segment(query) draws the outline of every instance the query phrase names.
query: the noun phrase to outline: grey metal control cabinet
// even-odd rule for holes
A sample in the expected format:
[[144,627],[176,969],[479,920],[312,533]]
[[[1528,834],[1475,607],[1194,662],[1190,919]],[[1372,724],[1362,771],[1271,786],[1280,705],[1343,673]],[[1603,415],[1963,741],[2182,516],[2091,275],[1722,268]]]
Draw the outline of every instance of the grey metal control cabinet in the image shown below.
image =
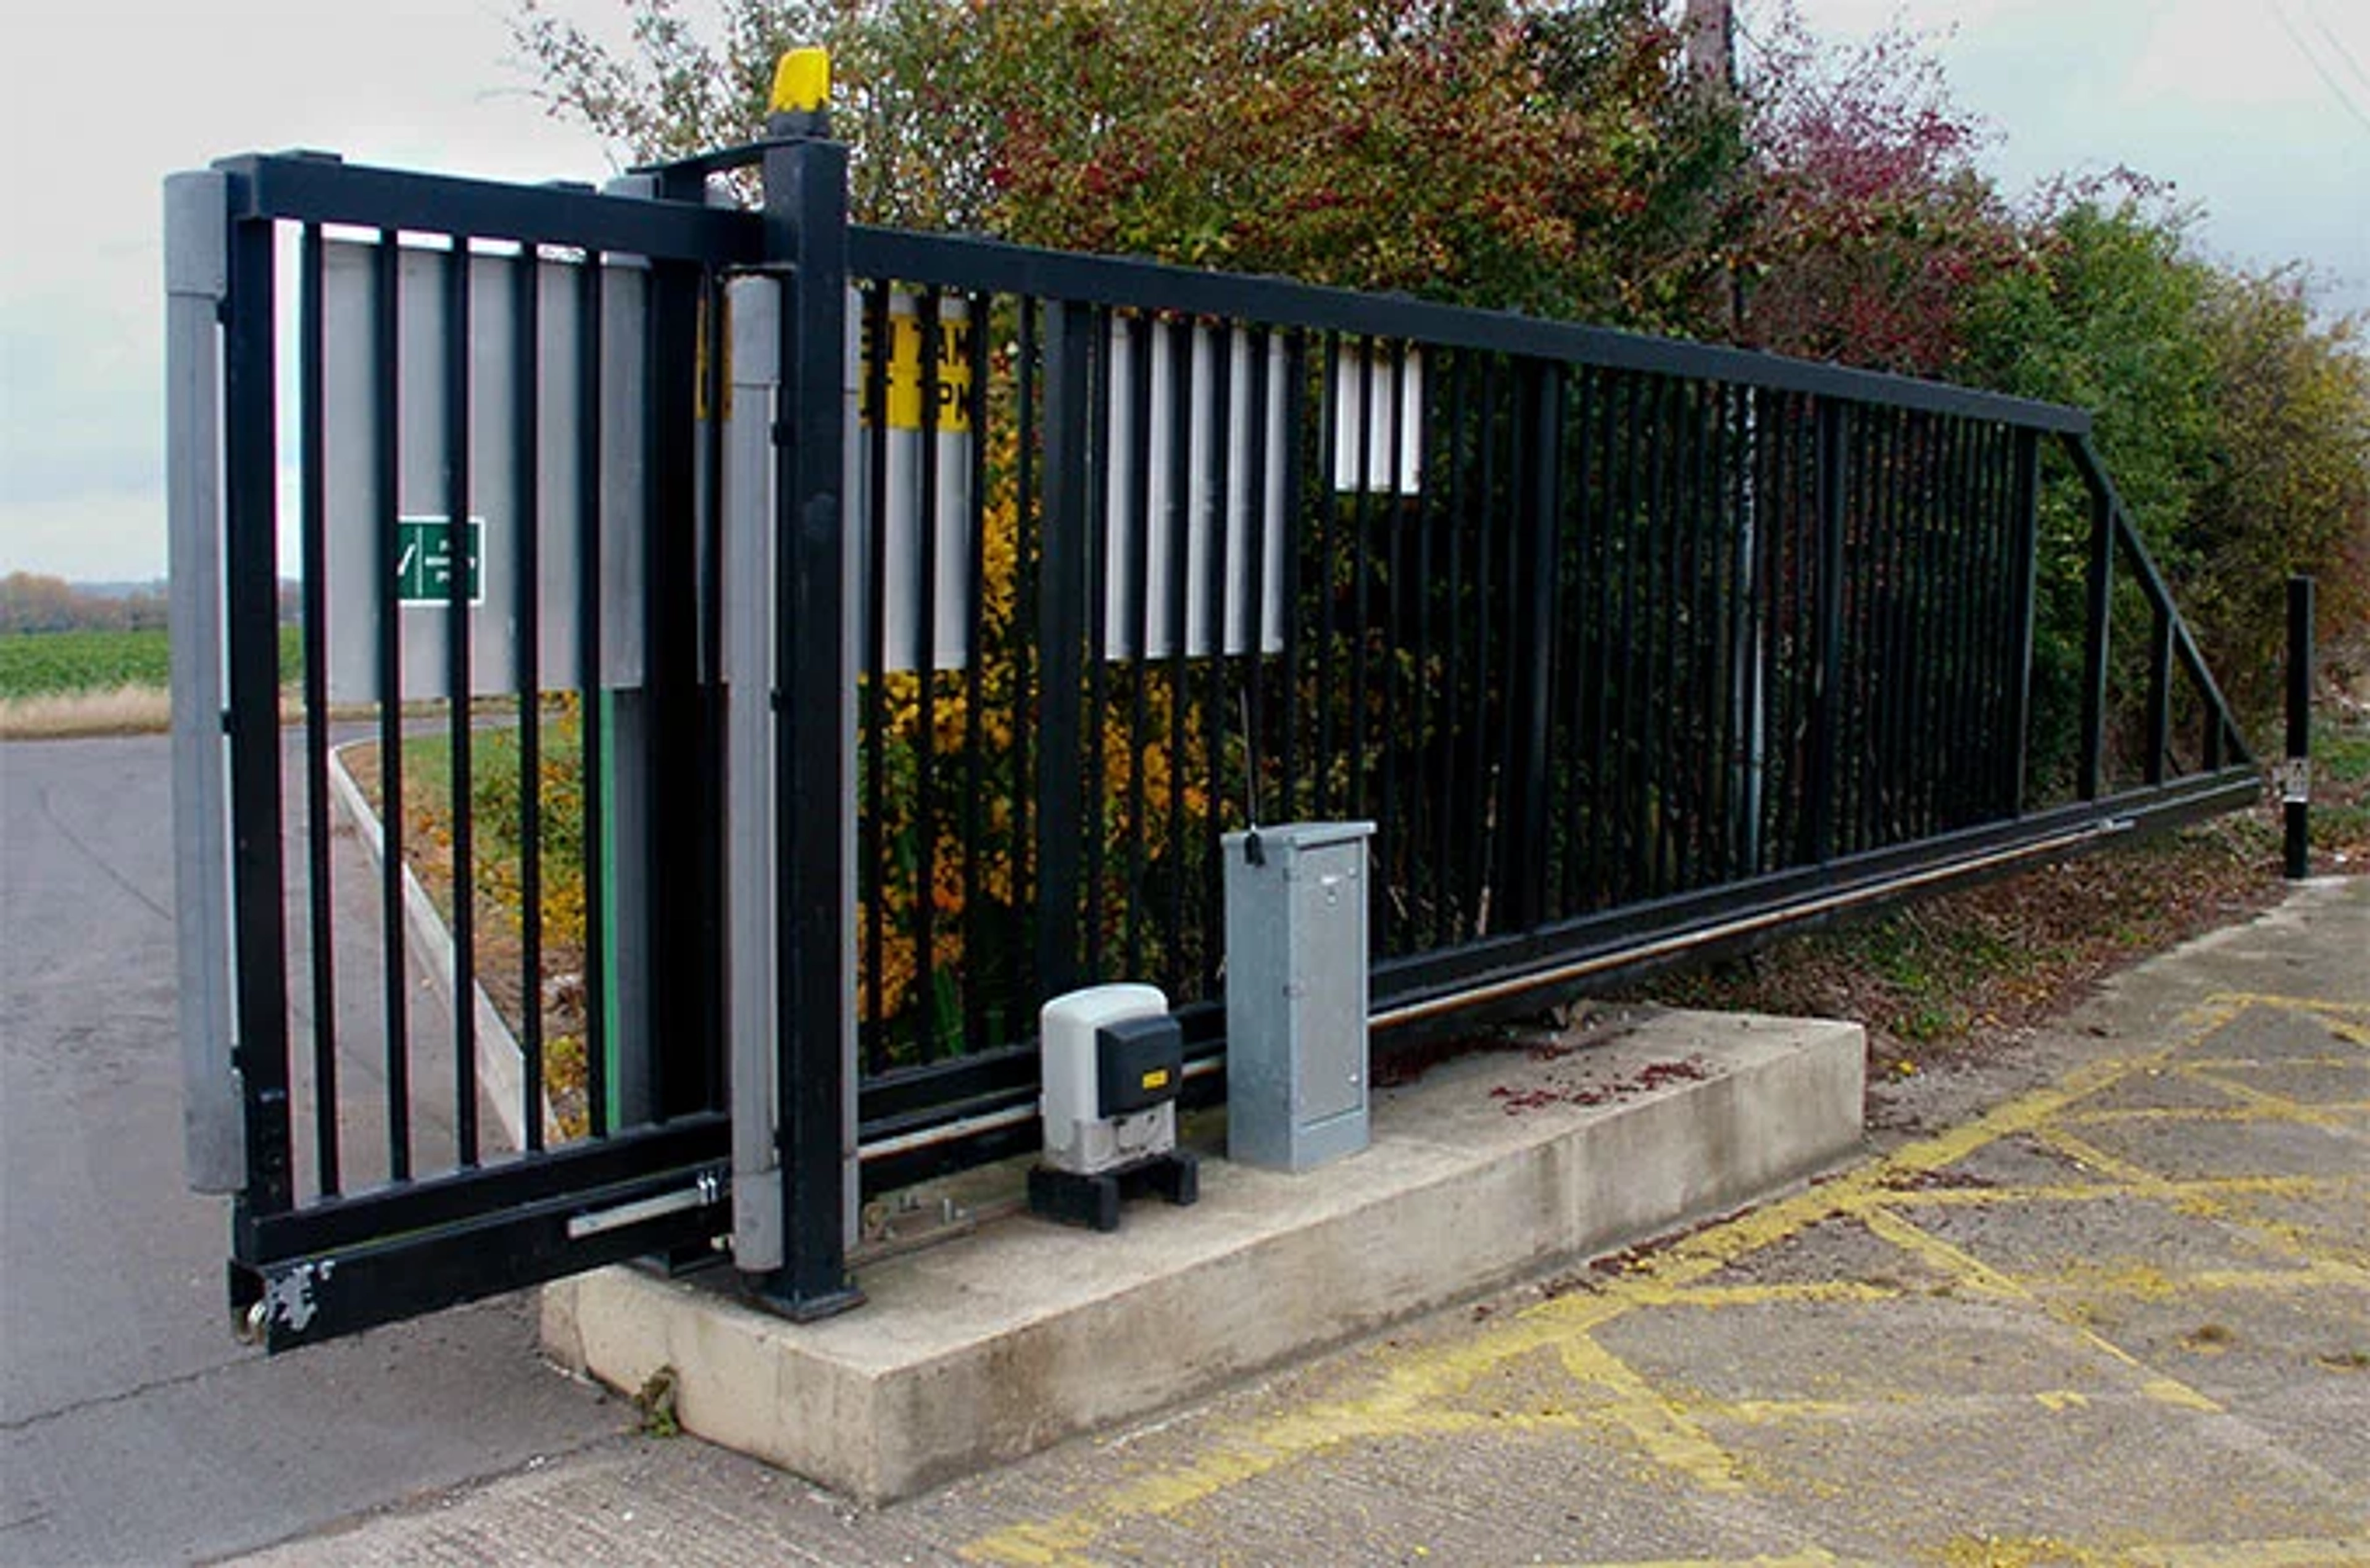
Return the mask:
[[1368,846],[1373,822],[1300,822],[1224,837],[1227,1019],[1228,1155],[1246,1163],[1297,1171],[1360,1150],[1368,1143]]

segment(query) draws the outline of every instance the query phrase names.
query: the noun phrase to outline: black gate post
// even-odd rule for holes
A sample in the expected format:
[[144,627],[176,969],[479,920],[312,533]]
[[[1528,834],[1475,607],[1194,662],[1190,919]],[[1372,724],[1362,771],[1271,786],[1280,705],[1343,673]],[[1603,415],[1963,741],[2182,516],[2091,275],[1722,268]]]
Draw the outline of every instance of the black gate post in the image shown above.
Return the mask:
[[2287,585],[2286,745],[2283,784],[2284,827],[2284,876],[2290,879],[2303,879],[2309,875],[2308,821],[2311,688],[2314,659],[2314,579],[2308,576],[2291,576]]
[[1038,895],[1037,979],[1042,995],[1061,995],[1080,982],[1079,912],[1086,876],[1082,853],[1087,802],[1080,761],[1086,738],[1082,692],[1088,658],[1087,617],[1094,520],[1090,519],[1090,465],[1101,460],[1089,437],[1096,330],[1093,312],[1082,303],[1049,304],[1045,351],[1044,479],[1038,655],[1040,724],[1037,750]]
[[776,766],[782,918],[778,923],[777,1116],[783,1185],[784,1262],[758,1288],[794,1320],[823,1318],[861,1302],[846,1266],[853,1149],[852,788],[854,677],[849,621],[849,552],[844,488],[847,258],[846,148],[827,139],[828,66],[818,51],[786,55],[777,77],[762,166],[766,258],[787,268],[781,387],[788,419],[776,430],[778,714]]

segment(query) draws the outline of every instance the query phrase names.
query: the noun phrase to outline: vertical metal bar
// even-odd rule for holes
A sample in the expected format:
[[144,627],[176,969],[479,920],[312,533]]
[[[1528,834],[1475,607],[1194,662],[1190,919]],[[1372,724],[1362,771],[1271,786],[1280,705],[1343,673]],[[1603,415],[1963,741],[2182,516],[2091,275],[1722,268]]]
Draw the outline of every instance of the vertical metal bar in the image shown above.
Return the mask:
[[1645,428],[1638,439],[1643,464],[1642,492],[1640,640],[1643,677],[1639,731],[1639,769],[1634,875],[1640,894],[1651,898],[1662,890],[1661,850],[1666,824],[1664,737],[1659,721],[1672,698],[1666,669],[1671,626],[1669,623],[1665,426],[1671,381],[1658,374],[1648,383],[1649,407]]
[[1812,720],[1812,757],[1809,775],[1810,859],[1824,863],[1834,853],[1838,741],[1842,722],[1842,578],[1845,550],[1847,406],[1831,398],[1822,400],[1816,410],[1818,539],[1815,625],[1817,670]]
[[603,608],[604,423],[606,400],[604,383],[605,282],[601,257],[587,251],[580,278],[580,355],[577,462],[578,644],[583,811],[582,852],[584,890],[585,1059],[588,1132],[596,1139],[609,1132],[608,1064],[609,926],[606,899],[611,873],[604,847],[609,805],[602,618]]
[[[1037,711],[1043,687],[1035,645],[1040,615],[1041,563],[1037,457],[1040,442],[1038,301],[1025,296],[1016,302],[1018,315],[1016,382],[1015,596],[1007,645],[1013,670],[1011,727],[1014,739],[1008,785],[1013,814],[1011,899],[1014,910],[1033,908],[1041,885],[1034,812],[1037,750],[1032,748],[1035,727],[1029,716]],[[1034,954],[1022,955],[1020,941],[1014,940],[1009,1008],[1014,1034],[1025,1037],[1041,995]],[[984,325],[974,327],[975,340],[985,339]]]
[[1917,416],[1916,492],[1919,513],[1914,624],[1917,627],[1917,694],[1913,745],[1917,769],[1914,791],[1914,834],[1936,832],[1942,773],[1940,720],[1946,647],[1943,618],[1948,585],[1941,541],[1946,533],[1942,485],[1943,422],[1938,416]]
[[1992,545],[1995,512],[1994,426],[1970,419],[1963,431],[1966,447],[1965,557],[1962,578],[1966,608],[1965,670],[1962,684],[1958,822],[1968,825],[1984,819],[1987,805],[1986,765],[1999,743],[1993,727],[1991,666],[1999,640],[1994,617]]
[[512,501],[518,544],[514,610],[517,630],[516,686],[519,715],[522,930],[520,1045],[523,1060],[524,1146],[530,1153],[545,1148],[542,979],[544,926],[541,638],[540,345],[540,263],[535,245],[523,246],[515,272],[513,361],[515,372],[512,438],[515,490]]
[[1552,833],[1547,812],[1547,777],[1552,692],[1558,538],[1562,510],[1563,375],[1559,362],[1527,361],[1521,380],[1529,406],[1518,418],[1517,430],[1526,426],[1533,445],[1518,480],[1524,493],[1512,516],[1524,556],[1521,571],[1525,581],[1509,607],[1518,618],[1510,643],[1510,726],[1517,750],[1512,774],[1515,790],[1504,858],[1513,924],[1519,930],[1536,926],[1544,917],[1547,842]]
[[1038,647],[1040,707],[1036,788],[1040,867],[1037,972],[1041,990],[1050,997],[1076,988],[1079,976],[1077,950],[1082,892],[1085,806],[1080,770],[1084,738],[1081,696],[1085,675],[1087,593],[1089,542],[1089,467],[1096,458],[1087,439],[1095,322],[1090,307],[1069,302],[1050,302],[1046,311],[1043,429],[1044,487]]
[[[1504,703],[1508,689],[1495,657],[1500,643],[1506,645],[1509,669],[1518,651],[1511,634],[1501,635],[1497,627],[1513,614],[1512,527],[1504,521],[1511,509],[1500,495],[1501,389],[1512,367],[1495,356],[1484,361],[1477,524],[1477,590],[1479,596],[1475,672],[1475,768],[1483,830],[1477,867],[1477,935],[1493,933],[1496,898],[1503,886],[1503,848],[1510,825],[1505,795],[1513,732],[1512,706],[1492,725],[1492,697]],[[1501,533],[1507,537],[1506,606],[1498,605],[1497,545]],[[1519,406],[1519,393],[1507,389],[1510,406]],[[1504,434],[1511,451],[1512,433]]]
[[[937,780],[937,668],[941,487],[938,402],[942,382],[939,368],[940,293],[930,288],[920,292],[915,302],[918,387],[918,473],[915,506],[919,547],[915,664],[916,726],[912,746],[915,766],[915,794],[912,820],[915,880],[913,900],[916,1061],[928,1061],[940,1054],[938,987],[936,905],[938,807]],[[875,421],[885,446],[888,422]]]
[[1775,853],[1778,868],[1801,863],[1802,832],[1798,800],[1802,739],[1801,730],[1806,573],[1801,545],[1803,509],[1798,482],[1801,422],[1799,399],[1788,393],[1765,394],[1771,434],[1766,459],[1770,501],[1766,544],[1766,568],[1771,611],[1767,657],[1773,713],[1768,726],[1771,741],[1766,789],[1768,815],[1765,841],[1784,847]]
[[1338,577],[1335,559],[1337,526],[1340,510],[1337,430],[1342,418],[1340,376],[1342,340],[1338,333],[1328,333],[1319,341],[1319,411],[1315,436],[1319,454],[1318,520],[1314,564],[1317,576],[1318,615],[1313,700],[1317,712],[1316,749],[1312,768],[1314,814],[1321,818],[1333,811],[1329,790],[1333,771],[1335,717],[1340,704],[1334,674]]
[[[2285,754],[2288,776],[2283,789],[2284,841],[2284,873],[2288,879],[2302,879],[2309,876],[2309,768],[2315,655],[2315,578],[2296,574],[2287,581],[2287,657],[2285,686]],[[2208,711],[2208,725],[2218,725],[2222,716],[2211,693],[2201,693],[2202,704]]]
[[963,1049],[968,1052],[988,1047],[988,999],[993,973],[981,876],[984,852],[983,838],[986,781],[984,773],[985,640],[988,558],[986,547],[989,422],[991,297],[974,292],[966,301],[969,386],[965,421],[969,437],[965,532],[968,552],[964,689],[965,734],[961,840],[963,861]]
[[1638,509],[1641,375],[1632,372],[1624,375],[1622,418],[1609,441],[1618,445],[1619,482],[1609,528],[1618,543],[1621,570],[1618,646],[1620,657],[1617,711],[1610,747],[1612,788],[1603,797],[1611,814],[1610,847],[1616,862],[1613,902],[1625,903],[1640,896],[1637,847],[1641,809],[1632,794],[1641,773],[1636,760],[1639,727],[1638,712],[1643,697],[1638,678],[1639,567],[1642,530]]
[[[1204,516],[1209,540],[1202,624],[1209,634],[1209,694],[1202,704],[1202,884],[1199,887],[1199,971],[1189,978],[1195,993],[1218,983],[1218,959],[1225,929],[1225,881],[1221,871],[1221,803],[1225,800],[1225,728],[1227,725],[1225,630],[1231,622],[1227,600],[1236,576],[1259,577],[1259,546],[1248,521],[1243,530],[1250,557],[1238,566],[1226,555],[1235,522],[1235,327],[1230,321],[1209,326],[1209,509]],[[1178,846],[1168,967],[1185,986],[1185,901],[1188,898],[1185,849],[1191,835],[1185,818],[1185,693],[1190,687],[1187,608],[1193,592],[1187,577],[1193,553],[1179,547],[1176,567],[1176,660],[1168,676],[1173,720],[1168,749],[1178,763],[1168,770],[1168,812]],[[1185,493],[1192,423],[1192,324],[1178,321],[1171,328],[1178,377],[1171,406],[1176,412],[1177,493]],[[1254,464],[1243,511],[1253,515],[1266,484]],[[1259,600],[1253,599],[1249,617],[1251,649],[1259,649]],[[1256,432],[1267,419],[1262,404],[1250,403],[1248,425]],[[1193,521],[1189,510],[1168,538],[1184,541]],[[1249,734],[1244,734],[1244,762],[1249,762]]]
[[1591,589],[1598,565],[1594,549],[1596,513],[1591,503],[1592,441],[1598,373],[1593,367],[1575,365],[1568,372],[1576,384],[1576,408],[1568,419],[1566,463],[1570,468],[1568,509],[1572,528],[1565,546],[1572,563],[1559,583],[1559,617],[1571,628],[1562,704],[1564,742],[1558,769],[1564,796],[1559,815],[1562,842],[1556,915],[1565,919],[1586,909],[1589,896],[1586,879],[1588,831],[1593,815],[1589,793],[1595,771],[1593,757],[1586,750],[1589,715],[1594,696],[1600,624],[1591,612]]
[[[1196,325],[1180,317],[1165,325],[1169,346],[1168,472],[1167,517],[1161,532],[1171,551],[1167,613],[1171,638],[1167,681],[1169,702],[1168,817],[1175,856],[1165,927],[1168,962],[1175,966],[1185,929],[1188,877],[1185,873],[1185,756],[1188,732],[1186,693],[1189,689],[1189,640],[1186,635],[1191,591],[1189,537],[1195,521],[1191,508],[1191,441],[1194,411],[1193,370]],[[1211,653],[1214,668],[1223,668],[1223,620]],[[1143,471],[1149,475],[1151,446],[1145,443]],[[1147,647],[1143,675],[1150,679],[1151,664]],[[1141,974],[1140,965],[1131,958],[1131,974]],[[1224,525],[1223,500],[1219,509],[1220,527]],[[1225,434],[1221,428],[1214,435],[1222,442]]]
[[1612,900],[1606,857],[1619,805],[1612,787],[1616,761],[1609,718],[1615,704],[1613,614],[1613,565],[1624,521],[1616,505],[1616,480],[1621,469],[1617,439],[1616,401],[1628,377],[1608,371],[1595,378],[1602,390],[1596,429],[1599,456],[1595,475],[1593,609],[1592,618],[1596,653],[1588,674],[1592,710],[1586,742],[1589,787],[1586,907],[1601,908]]
[[1952,621],[1954,638],[1952,692],[1949,711],[1952,718],[1948,762],[1950,809],[1944,825],[1953,829],[1968,823],[1968,777],[1979,733],[1975,673],[1978,661],[1979,604],[1977,544],[1980,535],[1979,429],[1968,419],[1953,420],[1952,580],[1956,586]]
[[2081,701],[2081,731],[2077,782],[2079,799],[2091,802],[2100,796],[2112,600],[2114,528],[2111,498],[2103,486],[2090,480],[2091,530],[2088,555],[2084,674]]
[[1463,767],[1466,728],[1457,716],[1463,697],[1466,586],[1465,567],[1471,533],[1467,449],[1474,434],[1472,409],[1473,354],[1458,350],[1450,367],[1445,511],[1447,567],[1446,665],[1442,694],[1442,749],[1445,786],[1436,850],[1445,941],[1456,942],[1468,909],[1460,894],[1465,879],[1458,875],[1456,850],[1472,840],[1469,832],[1455,834],[1451,825],[1477,821],[1479,791],[1473,773]]
[[2041,485],[2039,433],[2029,427],[2017,429],[2013,459],[2017,482],[2011,533],[2011,571],[2017,592],[2010,646],[2010,757],[2007,765],[2007,811],[2020,817],[2026,808],[2031,756],[2031,688],[2033,676],[2038,566],[2038,511]]
[[453,1008],[455,1162],[466,1169],[478,1162],[476,1051],[474,802],[469,521],[470,456],[470,255],[467,235],[454,235],[446,262],[444,487],[447,575],[446,589],[453,884],[451,924],[454,960]]
[[[1125,974],[1142,975],[1146,918],[1145,878],[1146,845],[1145,798],[1149,684],[1153,675],[1152,642],[1155,626],[1150,583],[1152,542],[1151,487],[1156,444],[1150,431],[1153,382],[1152,361],[1158,327],[1147,315],[1136,313],[1113,325],[1126,335],[1130,351],[1126,395],[1129,418],[1128,484],[1121,525],[1130,542],[1129,575],[1125,586],[1125,624],[1119,635],[1133,643],[1129,681],[1129,719],[1123,903],[1121,911]],[[1187,556],[1181,528],[1166,535],[1171,553],[1170,567],[1181,581]],[[1182,713],[1182,686],[1171,690],[1173,711]],[[1172,630],[1181,645],[1184,630],[1181,620]],[[1171,752],[1171,770],[1181,766],[1182,757]],[[1177,463],[1183,454],[1172,449],[1170,460]]]
[[782,373],[785,441],[777,450],[777,670],[784,692],[777,726],[778,875],[783,891],[778,963],[778,1126],[783,1150],[784,1265],[765,1278],[761,1290],[792,1317],[806,1321],[841,1311],[861,1301],[846,1265],[856,1200],[853,917],[855,659],[850,615],[856,568],[846,508],[846,148],[832,141],[803,137],[773,143],[763,156],[766,250],[789,267]]
[[1369,884],[1375,909],[1372,928],[1376,934],[1375,950],[1385,953],[1398,951],[1403,896],[1407,889],[1396,868],[1405,864],[1409,835],[1398,812],[1399,761],[1404,752],[1398,722],[1398,635],[1404,623],[1401,607],[1409,592],[1404,570],[1403,495],[1401,486],[1406,342],[1395,339],[1390,346],[1386,407],[1384,412],[1386,473],[1383,476],[1382,526],[1385,532],[1383,609],[1377,646],[1381,656],[1379,705],[1379,818],[1383,826],[1382,842],[1376,846],[1382,874]]
[[233,1061],[231,895],[224,765],[222,357],[217,337],[229,285],[228,177],[211,171],[172,175],[166,182],[167,392],[172,792],[178,1028],[184,1087],[183,1121],[186,1175],[193,1192],[235,1194],[246,1181],[241,1099]]
[[1878,841],[1881,847],[1897,843],[1911,835],[1906,808],[1917,768],[1917,754],[1909,733],[1917,694],[1916,645],[1920,631],[1912,612],[1918,516],[1911,482],[1914,469],[1909,415],[1897,408],[1887,411],[1885,441],[1883,524],[1887,537],[1884,557],[1887,571],[1883,692],[1878,707],[1885,735],[1881,752],[1884,792]]
[[1271,585],[1266,581],[1270,532],[1283,524],[1269,509],[1268,465],[1273,457],[1270,445],[1270,408],[1275,390],[1271,378],[1271,338],[1265,330],[1248,332],[1249,372],[1246,486],[1247,524],[1244,533],[1248,558],[1245,565],[1248,584],[1240,670],[1245,694],[1242,746],[1247,827],[1257,809],[1248,803],[1260,799],[1260,742],[1266,719],[1262,675]]
[[1753,388],[1740,385],[1731,388],[1724,417],[1730,423],[1725,487],[1732,537],[1724,544],[1730,600],[1722,631],[1733,694],[1729,704],[1726,761],[1730,773],[1730,804],[1722,825],[1727,841],[1727,876],[1742,878],[1758,872],[1758,747],[1756,727],[1761,687],[1755,645],[1761,622],[1755,567],[1755,510],[1760,498],[1752,479],[1755,440]]
[[228,727],[237,1036],[235,1054],[244,1094],[247,1175],[239,1207],[243,1216],[284,1213],[293,1207],[279,708],[277,452],[274,226],[268,221],[247,220],[232,224],[225,368],[225,578],[228,631]]
[[1875,837],[1875,804],[1880,794],[1875,747],[1878,730],[1873,718],[1877,672],[1878,551],[1881,542],[1876,502],[1885,475],[1875,456],[1882,432],[1875,408],[1861,405],[1856,409],[1846,462],[1848,476],[1848,532],[1844,561],[1849,609],[1846,684],[1849,693],[1847,741],[1843,767],[1850,806],[1841,849],[1848,854],[1870,847]]
[[1960,584],[1955,567],[1958,509],[1956,489],[1957,421],[1939,416],[1934,422],[1932,548],[1935,569],[1930,583],[1935,649],[1933,703],[1929,722],[1931,769],[1928,784],[1928,833],[1944,831],[1952,819],[1955,719],[1957,715],[1953,698],[1958,647],[1954,618],[1959,603]]
[[1354,496],[1352,509],[1351,572],[1352,588],[1351,695],[1349,719],[1348,813],[1353,818],[1366,816],[1369,767],[1369,650],[1375,627],[1370,594],[1373,571],[1371,549],[1374,436],[1375,432],[1374,384],[1377,343],[1370,337],[1359,340],[1355,413],[1356,448],[1353,458]]
[[2157,606],[2152,618],[2150,663],[2146,718],[2145,782],[2153,785],[2164,783],[2169,739],[2170,687],[2173,650],[2171,615],[2163,606]]
[[866,1067],[873,1074],[888,1070],[894,1048],[885,979],[891,879],[899,874],[888,856],[890,704],[888,694],[890,619],[892,563],[889,548],[891,427],[889,421],[891,367],[895,358],[890,282],[877,279],[865,284],[861,303],[869,348],[859,396],[871,432],[865,446],[867,515],[861,521],[869,541],[869,572],[858,589],[868,596],[869,634],[862,648],[860,744],[863,750],[864,806],[859,834],[858,884],[868,956],[864,983],[870,1034]]
[[1992,670],[1999,642],[1993,553],[1996,511],[1994,425],[1968,422],[1970,455],[1967,589],[1969,600],[1967,658],[1968,667],[1961,787],[1960,822],[1972,823],[1985,819],[1986,763],[1998,748]]
[[299,362],[301,525],[307,844],[316,1176],[321,1196],[334,1196],[340,1190],[335,945],[332,923],[331,820],[326,635],[328,594],[326,496],[323,240],[318,223],[306,223],[301,230],[299,255]]
[[1308,417],[1307,336],[1295,329],[1285,336],[1283,393],[1284,439],[1282,511],[1269,525],[1285,531],[1281,555],[1283,582],[1279,597],[1283,650],[1278,662],[1283,710],[1278,762],[1278,808],[1289,816],[1292,804],[1299,798],[1299,765],[1303,757],[1302,714],[1298,676],[1303,642],[1301,615],[1307,505],[1305,494],[1309,441],[1318,438]]
[[1115,357],[1112,353],[1113,315],[1108,307],[1097,307],[1093,314],[1093,359],[1085,418],[1087,449],[1095,454],[1087,473],[1084,522],[1086,636],[1085,698],[1087,719],[1082,737],[1089,760],[1082,795],[1085,846],[1083,977],[1092,982],[1104,979],[1109,818],[1110,731],[1109,689],[1113,635],[1110,622],[1112,417],[1117,390]]
[[[404,887],[405,794],[402,714],[402,624],[395,574],[383,567],[372,574],[378,630],[379,760],[382,835],[380,910],[389,1180],[400,1183],[410,1178],[408,921]],[[396,233],[383,229],[377,235],[373,355],[375,400],[372,453],[377,563],[392,563],[399,559],[400,386],[399,351],[401,255]]]
[[1681,761],[1689,784],[1679,844],[1678,883],[1682,889],[1694,887],[1705,875],[1713,852],[1706,837],[1716,816],[1716,792],[1720,774],[1714,652],[1708,641],[1718,619],[1718,486],[1712,442],[1717,425],[1711,385],[1693,381],[1685,388],[1691,439],[1687,445],[1689,476],[1683,489],[1683,516],[1685,521],[1686,566],[1681,580],[1688,614],[1688,714],[1689,745]]

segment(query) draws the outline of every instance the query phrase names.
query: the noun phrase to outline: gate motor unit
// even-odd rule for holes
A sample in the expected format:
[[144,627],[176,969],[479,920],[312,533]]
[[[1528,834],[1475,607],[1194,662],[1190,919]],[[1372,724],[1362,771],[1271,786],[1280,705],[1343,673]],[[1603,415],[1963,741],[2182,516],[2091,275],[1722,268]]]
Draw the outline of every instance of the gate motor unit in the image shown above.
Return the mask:
[[1029,1173],[1029,1207],[1038,1215],[1105,1231],[1118,1228],[1122,1196],[1153,1190],[1176,1205],[1191,1205],[1198,1197],[1198,1165],[1192,1154],[1176,1151],[1176,1098],[1182,1080],[1182,1035],[1159,988],[1124,983],[1093,987],[1053,999],[1041,1011],[1044,1161]]

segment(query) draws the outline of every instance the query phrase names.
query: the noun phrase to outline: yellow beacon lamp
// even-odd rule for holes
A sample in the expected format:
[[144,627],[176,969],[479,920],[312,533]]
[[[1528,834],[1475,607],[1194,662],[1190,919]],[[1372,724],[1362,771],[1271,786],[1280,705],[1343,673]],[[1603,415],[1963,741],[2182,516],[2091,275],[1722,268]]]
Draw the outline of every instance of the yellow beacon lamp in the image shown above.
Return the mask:
[[766,129],[769,136],[827,136],[831,80],[829,52],[811,47],[786,51],[777,62],[769,96]]

